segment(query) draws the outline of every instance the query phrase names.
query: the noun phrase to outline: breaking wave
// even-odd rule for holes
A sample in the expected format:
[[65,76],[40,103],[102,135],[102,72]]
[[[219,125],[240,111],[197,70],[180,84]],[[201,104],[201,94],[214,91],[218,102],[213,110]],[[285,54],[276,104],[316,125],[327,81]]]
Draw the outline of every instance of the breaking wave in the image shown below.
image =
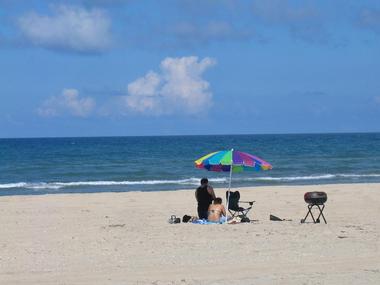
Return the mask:
[[[199,178],[188,178],[190,179],[170,180],[152,180],[130,181],[88,181],[66,182],[40,182],[30,183],[26,182],[10,183],[0,184],[0,189],[20,188],[35,189],[56,189],[72,187],[85,186],[114,186],[147,185],[198,185],[200,180]],[[210,181],[214,183],[223,183],[228,180],[225,178],[211,178]]]
[[380,174],[326,174],[322,175],[318,175],[300,176],[276,177],[262,177],[246,178],[252,181],[294,181],[315,180],[322,180],[338,178],[365,178],[376,177],[380,177]]
[[[20,182],[0,184],[0,189],[8,189],[17,188],[41,190],[44,189],[57,190],[63,188],[97,186],[118,186],[149,185],[175,185],[192,186],[199,185],[200,178],[191,177],[193,178],[174,180],[152,180],[130,181],[127,180],[123,181],[87,181],[65,182]],[[269,176],[255,177],[235,177],[234,180],[242,182],[256,181],[261,182],[267,181],[268,182],[292,182],[301,181],[320,180],[345,179],[376,178],[376,177],[380,178],[380,174],[325,174],[321,175],[297,176],[273,177]],[[217,184],[228,183],[228,177],[224,177],[222,178],[209,178],[210,182]]]

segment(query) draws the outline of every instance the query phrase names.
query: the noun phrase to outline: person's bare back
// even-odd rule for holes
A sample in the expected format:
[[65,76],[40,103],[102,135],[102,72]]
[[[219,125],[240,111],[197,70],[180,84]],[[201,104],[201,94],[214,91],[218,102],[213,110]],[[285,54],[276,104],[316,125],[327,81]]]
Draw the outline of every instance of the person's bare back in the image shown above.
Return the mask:
[[222,205],[222,200],[221,198],[217,198],[213,201],[215,202],[209,206],[208,213],[208,221],[215,222],[220,222],[222,217],[224,216],[225,218],[226,214],[226,213],[224,205]]

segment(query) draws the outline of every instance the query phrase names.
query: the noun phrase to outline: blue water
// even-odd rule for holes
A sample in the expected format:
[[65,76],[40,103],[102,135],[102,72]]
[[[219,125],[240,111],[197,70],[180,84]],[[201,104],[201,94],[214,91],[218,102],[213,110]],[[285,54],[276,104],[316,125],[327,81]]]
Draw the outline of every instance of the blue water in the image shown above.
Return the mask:
[[56,193],[89,192],[149,191],[194,188],[201,177],[208,176],[215,187],[225,187],[228,180],[228,173],[217,173],[196,169],[193,164],[194,160],[212,151],[232,148],[259,156],[273,165],[274,170],[233,174],[233,186],[278,185],[346,183],[380,182],[380,134],[371,134],[313,134],[291,135],[227,135],[193,136],[138,137],[70,138],[6,139],[0,139],[0,195],[37,194]]

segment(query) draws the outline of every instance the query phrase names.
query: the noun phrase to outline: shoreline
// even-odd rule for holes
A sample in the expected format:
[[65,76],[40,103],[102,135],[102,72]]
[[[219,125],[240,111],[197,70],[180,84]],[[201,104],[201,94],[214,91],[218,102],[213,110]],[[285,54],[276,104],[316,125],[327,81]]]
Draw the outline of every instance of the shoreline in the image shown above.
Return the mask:
[[[380,213],[380,183],[299,186],[272,186],[232,188],[241,192],[241,200],[256,200],[249,215],[255,222],[249,224],[221,225],[170,224],[166,221],[173,214],[179,216],[196,213],[194,191],[188,190],[137,192],[111,192],[70,194],[22,195],[0,196],[0,223],[2,230],[0,237],[0,283],[9,284],[171,284],[306,284],[378,284],[380,279],[380,223],[378,218]],[[324,213],[328,224],[299,223],[308,210],[302,196],[308,191],[325,191],[328,196]],[[270,222],[269,213],[292,221]],[[225,188],[215,188],[216,195],[224,197]]]

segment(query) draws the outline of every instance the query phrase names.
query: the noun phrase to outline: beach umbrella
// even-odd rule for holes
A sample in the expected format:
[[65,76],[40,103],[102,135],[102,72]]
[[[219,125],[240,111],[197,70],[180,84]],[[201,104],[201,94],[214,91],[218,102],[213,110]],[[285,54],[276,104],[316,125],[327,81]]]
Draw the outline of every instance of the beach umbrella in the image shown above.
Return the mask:
[[[229,172],[229,179],[228,194],[231,187],[232,172],[253,171],[268,170],[272,169],[271,164],[256,156],[243,152],[232,149],[230,150],[226,150],[214,152],[206,155],[202,157],[195,161],[195,166],[201,169],[205,169],[209,171],[224,172]],[[229,194],[226,201],[226,210],[228,210]]]

